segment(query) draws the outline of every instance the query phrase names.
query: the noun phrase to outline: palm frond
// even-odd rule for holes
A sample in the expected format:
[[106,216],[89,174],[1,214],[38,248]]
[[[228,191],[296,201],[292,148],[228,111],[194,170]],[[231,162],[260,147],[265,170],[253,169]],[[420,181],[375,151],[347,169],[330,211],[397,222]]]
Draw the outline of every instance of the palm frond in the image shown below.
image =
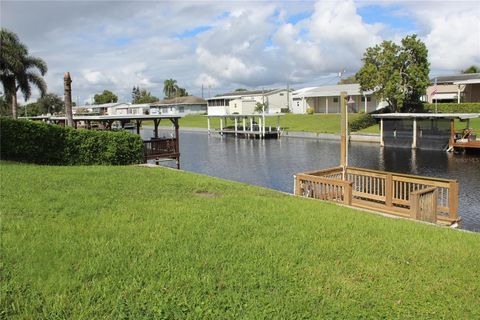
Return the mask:
[[31,56],[27,56],[24,61],[25,70],[26,69],[33,68],[37,68],[40,72],[42,76],[46,74],[48,69],[45,61],[39,58]]
[[27,73],[27,78],[29,82],[30,83],[31,83],[36,87],[37,87],[41,94],[41,96],[44,96],[47,92],[47,85],[43,77],[35,73],[31,72]]

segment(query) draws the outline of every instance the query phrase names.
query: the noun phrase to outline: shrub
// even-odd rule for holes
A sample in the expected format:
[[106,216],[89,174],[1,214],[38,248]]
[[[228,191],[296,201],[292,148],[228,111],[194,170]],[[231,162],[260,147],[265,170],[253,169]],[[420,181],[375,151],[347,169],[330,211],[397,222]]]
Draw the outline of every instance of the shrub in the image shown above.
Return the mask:
[[349,123],[349,131],[351,132],[355,132],[371,126],[375,124],[376,124],[376,120],[369,114],[365,113],[361,114],[354,120]]
[[97,164],[108,165],[123,165],[143,162],[143,143],[139,136],[126,132],[95,131],[57,126],[41,122],[36,122],[25,120],[14,120],[0,117],[0,159],[41,164],[62,165],[93,165]]
[[313,115],[314,113],[314,109],[310,107],[309,106],[306,110],[306,113],[309,115]]
[[[480,103],[479,102],[475,103],[437,103],[437,109],[439,113],[480,113]],[[423,106],[423,112],[435,112],[435,103],[424,103]]]

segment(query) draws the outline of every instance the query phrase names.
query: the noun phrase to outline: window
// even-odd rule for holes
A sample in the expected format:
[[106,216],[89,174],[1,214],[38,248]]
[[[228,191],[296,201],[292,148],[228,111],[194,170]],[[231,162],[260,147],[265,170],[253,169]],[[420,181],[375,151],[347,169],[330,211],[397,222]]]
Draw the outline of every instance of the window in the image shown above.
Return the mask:
[[179,111],[180,113],[184,113],[184,107],[182,106],[183,107],[179,107]]
[[338,103],[339,99],[338,97],[334,97],[333,100],[334,103]]
[[297,108],[299,106],[299,102],[297,100]]
[[281,93],[278,95],[283,96],[284,96],[284,93]]

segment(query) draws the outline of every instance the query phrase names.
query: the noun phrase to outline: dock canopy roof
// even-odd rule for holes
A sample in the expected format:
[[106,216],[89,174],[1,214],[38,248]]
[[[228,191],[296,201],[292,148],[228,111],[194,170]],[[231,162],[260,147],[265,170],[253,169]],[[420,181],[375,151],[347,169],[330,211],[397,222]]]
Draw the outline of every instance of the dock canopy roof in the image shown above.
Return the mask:
[[384,114],[371,115],[375,118],[382,119],[415,119],[413,118],[420,119],[457,119],[464,120],[469,119],[476,118],[480,117],[480,114],[474,113],[467,113],[463,114],[459,113],[388,113]]
[[[176,119],[181,118],[184,116],[179,114],[175,115],[155,115],[130,114],[126,115],[100,115],[96,116],[90,115],[74,115],[73,118],[74,121],[109,121],[142,120],[170,119]],[[34,116],[30,117],[19,117],[23,119],[40,120],[49,120],[60,121],[65,120],[65,116]]]

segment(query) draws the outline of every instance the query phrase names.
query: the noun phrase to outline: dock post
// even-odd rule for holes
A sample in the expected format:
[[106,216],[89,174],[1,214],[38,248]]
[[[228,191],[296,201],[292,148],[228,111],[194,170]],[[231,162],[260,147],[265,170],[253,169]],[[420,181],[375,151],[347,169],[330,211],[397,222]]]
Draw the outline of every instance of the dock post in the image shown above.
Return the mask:
[[210,136],[211,132],[211,128],[210,117],[207,117],[207,123],[208,133]]
[[234,123],[235,133],[235,137],[237,137],[237,132],[238,122],[238,118],[236,117],[234,117]]
[[262,119],[263,118],[259,117],[259,138],[262,138],[262,127],[263,129],[262,123]]
[[220,118],[220,134],[223,135],[223,118]]
[[449,149],[452,148],[453,148],[455,141],[455,132],[454,119],[451,119],[450,122],[450,134]]
[[140,120],[136,120],[136,131],[139,136],[140,134],[140,130],[142,121]]
[[154,119],[154,137],[157,138],[158,138],[158,129],[161,119]]
[[417,147],[417,122],[415,117],[413,120],[413,134],[412,149],[416,149]]
[[380,119],[380,146],[383,147],[384,147],[384,126],[383,119],[384,118]]

